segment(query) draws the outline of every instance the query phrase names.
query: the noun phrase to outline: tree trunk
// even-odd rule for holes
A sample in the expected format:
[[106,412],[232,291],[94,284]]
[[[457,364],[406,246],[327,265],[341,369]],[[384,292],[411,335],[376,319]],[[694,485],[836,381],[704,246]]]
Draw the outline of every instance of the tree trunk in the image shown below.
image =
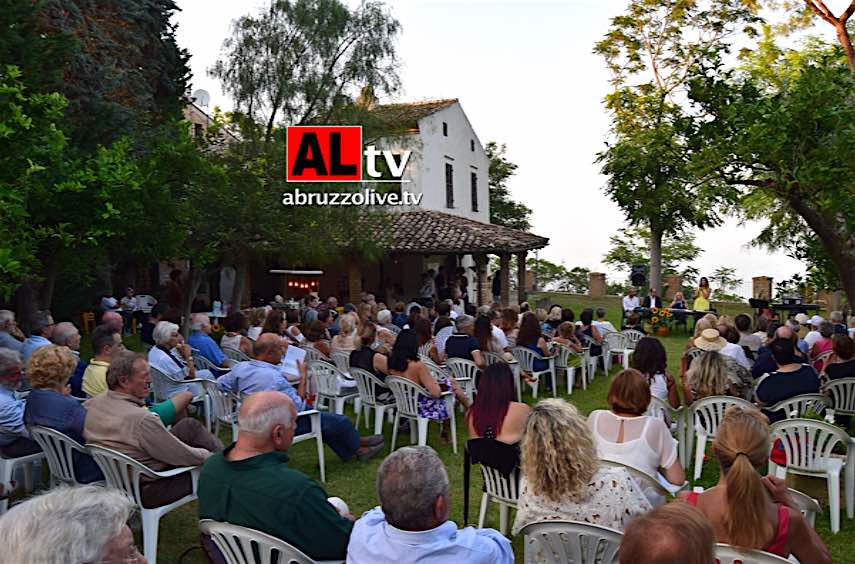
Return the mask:
[[39,292],[38,305],[38,310],[50,310],[52,303],[52,299],[59,271],[61,266],[60,253],[57,251],[52,251],[45,261],[45,277]]
[[33,320],[37,310],[36,290],[33,284],[29,282],[25,282],[18,287],[14,295],[14,300],[17,322],[19,326],[25,335],[29,335]]
[[655,288],[658,294],[661,289],[662,255],[662,249],[663,231],[659,228],[652,225],[650,229],[651,235],[649,244],[650,264],[650,273],[649,288]]
[[246,276],[249,270],[249,262],[244,256],[240,256],[233,266],[236,272],[235,281],[233,288],[231,300],[231,311],[239,311],[242,307],[242,301],[245,288]]
[[186,339],[190,333],[190,321],[193,303],[196,297],[202,281],[206,273],[197,269],[191,259],[184,283],[184,301],[182,315],[182,333]]
[[850,68],[855,72],[855,48],[852,43],[846,27],[846,23],[841,23],[835,26],[838,39],[846,54]]

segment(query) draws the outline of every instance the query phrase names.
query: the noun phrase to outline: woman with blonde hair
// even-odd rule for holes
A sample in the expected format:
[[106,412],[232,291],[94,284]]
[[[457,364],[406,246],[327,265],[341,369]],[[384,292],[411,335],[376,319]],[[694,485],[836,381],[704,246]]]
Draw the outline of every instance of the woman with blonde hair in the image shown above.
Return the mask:
[[356,336],[356,331],[358,324],[358,317],[354,314],[348,313],[340,316],[339,321],[339,333],[331,340],[331,350],[342,352],[349,354],[356,348],[355,340]]
[[765,467],[768,461],[771,443],[767,418],[758,410],[729,407],[718,427],[713,445],[713,452],[720,464],[721,470],[718,484],[702,493],[682,492],[679,497],[705,514],[712,524],[716,534],[716,541],[743,548],[763,550],[787,558],[792,554],[803,564],[824,564],[833,562],[824,543],[802,515],[798,507],[789,496],[786,481],[771,476],[761,477],[757,468]]
[[726,395],[737,396],[735,383],[728,376],[729,372],[725,359],[718,351],[706,351],[694,361],[682,380],[684,396],[687,405],[691,405],[695,401],[709,396]]
[[530,523],[543,520],[568,520],[581,521],[622,530],[632,517],[650,510],[652,506],[624,468],[600,467],[593,438],[585,419],[573,405],[561,399],[546,399],[534,406],[527,420],[521,446],[521,466],[523,473],[513,534],[518,534],[523,527]]

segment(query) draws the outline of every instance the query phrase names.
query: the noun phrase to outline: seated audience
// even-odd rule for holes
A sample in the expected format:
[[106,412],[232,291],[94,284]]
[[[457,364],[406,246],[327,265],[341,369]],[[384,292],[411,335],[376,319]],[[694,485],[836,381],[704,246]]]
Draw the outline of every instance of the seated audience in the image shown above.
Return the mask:
[[576,328],[575,324],[569,321],[564,321],[558,326],[557,336],[553,337],[553,342],[566,346],[578,353],[583,352],[583,347],[576,334]]
[[829,379],[850,378],[855,378],[855,341],[847,335],[835,335],[833,339],[833,354],[829,362],[825,368],[825,373]]
[[110,327],[121,336],[123,331],[124,321],[121,315],[116,311],[106,311],[102,316],[99,325],[106,325]]
[[140,338],[141,342],[150,347],[155,346],[153,335],[154,328],[158,322],[166,320],[165,316],[169,310],[169,305],[163,302],[159,302],[153,306],[146,320],[141,324],[140,333]]
[[[196,370],[192,356],[191,347],[183,341],[178,325],[165,321],[160,321],[152,334],[157,345],[148,351],[148,361],[151,367],[158,370],[165,375],[179,381],[200,378],[213,380],[215,376],[208,370]],[[169,382],[162,382],[161,396],[168,397],[183,391],[190,391],[195,397],[202,394],[203,390],[200,384],[196,382],[181,383]]]
[[220,349],[232,349],[242,352],[247,355],[252,355],[252,340],[242,334],[248,328],[248,319],[239,311],[235,311],[224,319],[223,326],[225,333],[221,339],[219,345]]
[[384,380],[388,371],[388,361],[387,357],[371,348],[376,338],[376,326],[372,323],[368,323],[359,327],[359,333],[355,341],[355,348],[350,354],[349,361],[351,367],[360,368],[369,372],[380,379]]
[[759,337],[755,334],[751,333],[751,319],[748,315],[740,314],[736,316],[734,322],[736,327],[740,334],[738,345],[742,347],[747,347],[753,354],[755,359],[759,349],[763,344],[763,339]]
[[354,316],[350,314],[343,314],[339,320],[339,334],[332,338],[331,345],[331,351],[342,352],[348,354],[355,349],[355,340],[357,323]]
[[[607,399],[611,410],[595,410],[588,417],[588,426],[593,436],[599,458],[632,466],[654,477],[660,472],[669,483],[680,486],[685,482],[685,474],[677,455],[676,443],[669,429],[661,418],[645,414],[651,401],[650,387],[646,378],[639,370],[629,369],[617,373],[610,386]],[[666,501],[653,490],[644,492],[653,505],[662,505]]]
[[7,348],[21,353],[23,347],[24,335],[18,327],[15,320],[15,313],[9,310],[0,310],[0,348]]
[[546,335],[552,336],[560,323],[562,322],[562,307],[555,305],[550,308],[546,318],[542,325],[542,332]]
[[731,377],[724,357],[716,350],[707,350],[694,360],[682,381],[683,385],[684,397],[688,406],[695,401],[711,396],[728,395],[737,396],[737,387],[741,383],[735,375]]
[[145,564],[147,559],[136,549],[132,532],[127,523],[135,508],[133,502],[118,490],[89,485],[76,487],[61,486],[14,506],[0,522],[0,538],[4,539],[2,561],[12,563],[52,564],[105,563]]
[[24,426],[24,414],[26,403],[26,399],[17,399],[15,392],[20,385],[23,376],[21,354],[11,349],[0,348],[0,454],[8,458],[19,457],[37,453],[41,450],[37,443],[30,438]]
[[111,356],[116,352],[124,350],[120,335],[107,325],[98,325],[92,333],[91,342],[94,356],[83,375],[82,390],[89,397],[94,397],[106,391],[107,387],[106,376]]
[[746,372],[750,371],[752,367],[752,363],[747,357],[743,348],[738,344],[740,340],[741,335],[734,325],[728,323],[719,323],[717,327],[719,334],[725,341],[724,346],[720,349],[720,353],[725,356],[734,359],[738,365],[744,368]]
[[22,360],[25,364],[29,359],[30,355],[38,348],[52,344],[50,340],[55,326],[52,316],[49,311],[37,311],[31,322],[31,334],[23,343],[21,350]]
[[[296,390],[283,375],[279,367],[283,354],[283,343],[277,335],[265,333],[260,335],[254,346],[254,360],[239,363],[228,373],[220,377],[217,381],[220,390],[238,395],[267,391],[279,391],[290,397],[298,412],[312,408],[307,401],[307,376],[305,366],[300,364],[300,378]],[[361,438],[351,422],[346,416],[327,412],[320,413],[322,437],[323,441],[345,462],[354,457],[361,461],[366,460],[379,452],[383,446],[383,438],[379,435],[365,438]],[[297,417],[295,434],[300,435],[311,431],[311,422],[308,416]]]
[[716,541],[744,548],[763,550],[785,558],[793,555],[803,564],[824,564],[832,561],[825,545],[789,496],[786,481],[770,476],[762,477],[757,469],[767,467],[770,451],[770,437],[767,419],[758,410],[730,407],[718,427],[713,444],[713,454],[718,460],[721,470],[718,484],[702,493],[680,492],[679,497],[702,512],[711,522],[716,535]]
[[804,338],[808,351],[814,346],[814,344],[822,338],[820,327],[824,320],[820,315],[813,315],[810,320],[810,330]]
[[500,353],[510,349],[507,338],[504,332],[501,328],[502,320],[502,314],[500,309],[491,309],[484,314],[490,321],[491,325],[491,333],[494,352]]
[[329,358],[332,351],[329,343],[324,337],[326,329],[321,321],[316,320],[309,323],[306,329],[305,336],[307,346],[312,348]]
[[297,414],[294,404],[286,394],[275,391],[253,393],[242,403],[238,417],[239,435],[236,443],[205,460],[199,479],[199,517],[255,529],[285,541],[315,560],[340,560],[345,558],[353,520],[349,515],[343,516],[327,501],[328,497],[322,486],[301,472],[288,467],[288,452],[295,434]]
[[822,354],[833,350],[833,346],[832,337],[834,336],[833,325],[828,321],[823,321],[818,328],[821,336],[812,346],[809,353],[809,358],[814,360],[814,368],[819,372],[823,371],[826,361],[822,360],[816,361],[817,357]]
[[82,389],[83,378],[85,371],[88,366],[88,362],[80,358],[79,350],[81,341],[81,336],[79,331],[73,323],[67,322],[60,322],[55,326],[51,340],[55,345],[67,347],[74,356],[76,360],[76,364],[75,369],[69,380],[70,391],[72,396],[83,398],[85,395]]
[[195,313],[191,315],[191,333],[186,342],[195,350],[197,354],[211,362],[214,366],[227,369],[230,364],[227,358],[219,346],[210,335],[212,330],[209,317],[203,313]]
[[448,339],[455,331],[455,326],[453,321],[448,317],[438,317],[434,324],[434,345],[436,349],[437,358],[443,363],[447,357],[445,349],[445,345]]
[[601,334],[593,324],[593,310],[590,308],[585,308],[580,315],[580,324],[578,328],[578,333],[587,337],[589,341],[589,355],[593,357],[599,357],[602,353],[602,346],[603,338]]
[[674,378],[667,370],[667,361],[666,352],[660,340],[655,337],[644,337],[638,341],[630,360],[631,367],[637,370],[647,377],[649,384],[651,395],[668,402],[675,408],[680,406],[680,402],[676,384]]
[[[842,311],[832,311],[829,315],[830,321],[832,324],[834,334],[848,335],[848,331],[844,322],[844,315]],[[2,346],[1,342],[0,346]]]
[[601,467],[598,462],[596,446],[584,418],[573,405],[560,399],[546,399],[534,406],[527,420],[522,443],[522,477],[513,534],[517,535],[523,527],[530,523],[545,520],[567,520],[580,521],[622,530],[634,516],[650,510],[652,506],[624,468]]
[[474,337],[475,320],[474,317],[464,314],[455,320],[456,331],[446,340],[445,347],[445,351],[447,358],[461,358],[472,361],[480,368],[486,367],[478,342]]
[[378,471],[377,486],[380,505],[364,514],[354,525],[347,551],[347,563],[397,564],[403,562],[418,562],[424,564],[444,564],[454,562],[473,564],[509,564],[515,560],[509,540],[494,530],[469,527],[460,530],[454,522],[449,520],[450,509],[449,480],[443,463],[434,451],[428,447],[404,447],[395,451],[382,462]]
[[478,350],[480,351],[500,354],[504,352],[504,348],[494,340],[492,330],[493,326],[488,316],[480,314],[475,319],[473,331],[473,336],[478,344]]
[[519,314],[512,308],[504,308],[502,312],[500,327],[505,335],[509,349],[517,346],[516,342],[518,333],[518,328],[520,320],[521,314]]
[[633,330],[638,331],[644,334],[647,333],[637,313],[632,313],[626,316],[624,323],[622,325],[622,331],[629,330]]
[[[777,366],[777,370],[768,374],[758,382],[755,391],[755,396],[758,404],[765,407],[771,406],[779,402],[797,395],[809,393],[819,393],[820,383],[819,377],[814,368],[810,365],[797,362],[793,353],[792,341],[782,338],[778,338],[768,345]],[[785,414],[778,412],[764,411],[772,422],[785,418]]]
[[253,308],[250,314],[249,321],[249,327],[247,330],[247,336],[250,340],[255,341],[261,333],[265,324],[267,315],[267,309],[263,307]]
[[516,395],[513,374],[507,363],[497,363],[486,367],[479,380],[479,391],[466,414],[470,438],[486,438],[513,445],[521,440],[526,420],[530,412],[528,404],[515,401]]
[[606,320],[606,309],[602,307],[596,308],[596,320],[592,321],[594,326],[600,334],[600,335],[604,335],[609,332],[618,332],[610,321]]
[[[392,312],[387,309],[380,309],[377,314],[377,323],[382,327],[391,331],[400,329],[397,325],[392,322]],[[396,328],[393,330],[392,327]]]
[[752,334],[760,340],[760,346],[758,349],[764,345],[766,341],[767,337],[767,332],[769,325],[772,321],[768,318],[763,316],[759,316],[757,320],[757,324],[756,331]]
[[[793,340],[799,355],[804,356],[807,360],[810,349],[810,346],[804,338],[809,334],[809,331],[795,319],[789,319],[784,323],[793,331]],[[807,316],[803,314],[800,314],[795,317],[802,316],[806,318]],[[819,335],[817,331],[817,339]]]
[[[529,312],[523,315],[516,340],[516,346],[528,349],[543,357],[551,356],[551,352],[546,340],[543,336],[540,329],[540,325],[537,321],[535,314]],[[547,370],[549,366],[548,361],[536,358],[533,362],[532,368],[534,372]],[[551,386],[552,382],[547,379],[546,386]]]
[[716,562],[714,554],[715,534],[711,524],[703,514],[695,508],[681,503],[669,503],[632,520],[626,528],[620,544],[619,557],[620,564],[709,564]]
[[[159,416],[145,407],[145,401],[150,392],[151,380],[148,362],[142,354],[123,351],[112,357],[107,374],[108,391],[89,400],[84,404],[88,412],[85,420],[84,435],[86,442],[118,451],[157,471],[186,466],[199,466],[212,452],[223,449],[222,442],[193,418],[185,418],[172,425],[171,431],[167,430]],[[172,477],[141,481],[140,492],[144,507],[158,507],[180,499],[192,491],[192,481],[189,472]],[[157,340],[157,327],[154,334]]]
[[[778,326],[775,322],[770,322],[767,327],[767,336],[764,344],[758,351],[757,357],[751,371],[752,377],[756,380],[765,374],[774,371],[776,367],[775,362],[768,345],[776,338],[780,337],[789,340],[794,341],[797,337],[788,325]],[[798,353],[794,344],[794,352]]]
[[[27,371],[28,377],[33,389],[28,396],[24,413],[24,424],[44,426],[61,432],[81,444],[85,444],[84,427],[87,411],[77,399],[68,396],[68,382],[77,364],[77,359],[68,348],[54,345],[40,348],[31,355]],[[73,460],[76,479],[82,483],[88,483],[103,479],[103,475],[93,459],[89,456],[78,452],[74,452]]]

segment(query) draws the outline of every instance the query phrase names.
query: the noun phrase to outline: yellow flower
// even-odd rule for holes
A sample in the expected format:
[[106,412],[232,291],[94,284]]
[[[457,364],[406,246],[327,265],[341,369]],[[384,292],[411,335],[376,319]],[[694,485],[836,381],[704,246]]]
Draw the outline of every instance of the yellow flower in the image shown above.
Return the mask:
[[650,310],[652,314],[656,314],[659,311],[657,307],[653,306]]
[[667,313],[667,317],[669,317],[669,318],[673,316],[673,313],[669,312],[665,312]]
[[651,318],[651,323],[653,324],[657,324],[659,322],[659,318],[654,316],[654,317]]
[[666,307],[662,309],[662,312],[666,314],[670,314],[670,309]]

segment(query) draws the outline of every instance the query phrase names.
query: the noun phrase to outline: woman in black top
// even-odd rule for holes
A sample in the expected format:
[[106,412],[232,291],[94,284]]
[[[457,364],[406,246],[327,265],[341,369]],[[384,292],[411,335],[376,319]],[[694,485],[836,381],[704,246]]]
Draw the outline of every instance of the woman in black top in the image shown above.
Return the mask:
[[843,378],[850,378],[855,377],[855,342],[847,335],[838,334],[833,337],[833,354],[830,363],[825,366],[825,373],[831,380]]
[[376,338],[376,326],[372,323],[366,323],[361,325],[357,338],[355,341],[356,348],[350,353],[350,366],[363,369],[371,373],[382,381],[385,380],[388,368],[387,357],[371,348]]

